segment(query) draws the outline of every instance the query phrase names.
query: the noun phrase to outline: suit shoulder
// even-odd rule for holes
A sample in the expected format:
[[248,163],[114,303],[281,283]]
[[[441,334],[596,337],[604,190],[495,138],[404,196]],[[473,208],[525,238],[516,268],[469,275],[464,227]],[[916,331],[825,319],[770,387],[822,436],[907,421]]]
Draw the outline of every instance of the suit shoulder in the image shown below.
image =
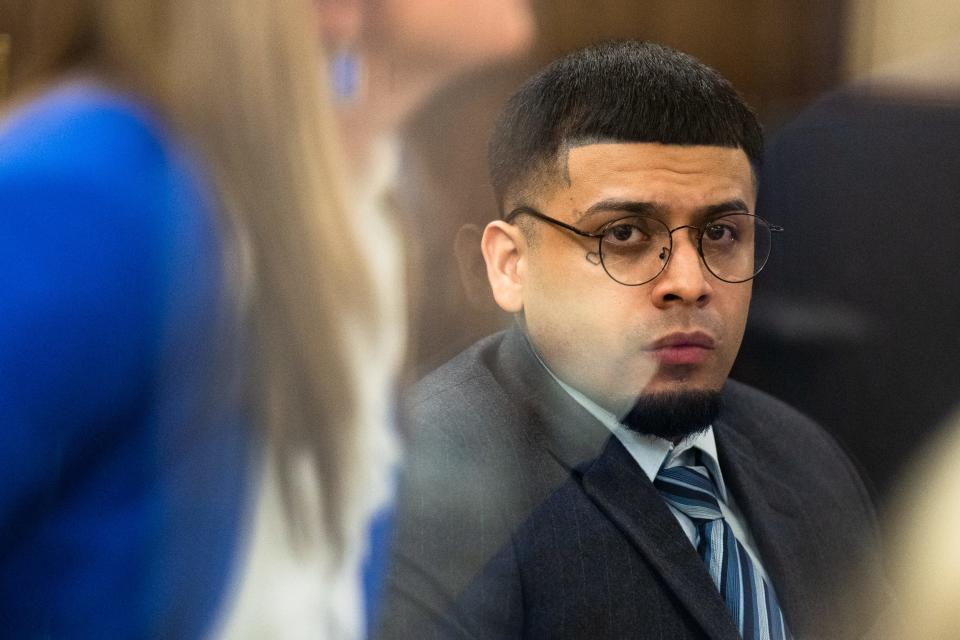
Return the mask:
[[765,419],[765,423],[772,421],[780,423],[784,422],[795,423],[814,430],[822,431],[821,427],[811,418],[792,406],[759,389],[734,380],[728,380],[723,391],[724,406],[734,408],[738,413],[747,412]]
[[852,477],[856,485],[862,485],[862,480],[850,456],[835,438],[820,424],[790,405],[760,390],[745,384],[730,380],[724,388],[724,423],[748,438],[756,449],[775,456],[784,469],[792,465],[808,466],[815,465],[824,468],[830,468]]
[[785,402],[759,389],[735,380],[728,380],[723,389],[724,402],[748,408],[752,411],[777,416],[783,420],[794,420],[808,423],[812,425],[817,425],[811,418]]
[[409,410],[415,417],[441,408],[454,409],[466,398],[487,394],[496,386],[492,360],[503,336],[502,332],[484,338],[465,350],[443,365],[428,374],[413,387],[407,398]]
[[409,451],[411,457],[430,459],[442,458],[448,461],[466,456],[469,460],[483,453],[495,459],[516,445],[518,440],[526,437],[523,427],[530,418],[521,398],[505,384],[500,366],[503,332],[484,338],[422,379],[405,398],[404,408],[411,435]]
[[849,456],[837,441],[819,423],[792,406],[758,389],[730,379],[724,387],[724,422],[741,431],[759,446],[782,449],[795,455],[799,450],[811,455],[825,456],[841,462],[846,466],[849,462]]

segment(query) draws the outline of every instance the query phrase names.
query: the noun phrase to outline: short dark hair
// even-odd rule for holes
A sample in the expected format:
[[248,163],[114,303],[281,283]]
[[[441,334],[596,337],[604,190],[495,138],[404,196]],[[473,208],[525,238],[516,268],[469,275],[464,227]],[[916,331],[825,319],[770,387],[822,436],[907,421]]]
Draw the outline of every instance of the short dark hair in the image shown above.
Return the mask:
[[758,118],[724,77],[692,56],[655,43],[624,41],[591,46],[565,55],[526,81],[504,106],[495,124],[487,156],[498,206],[504,207],[507,197],[514,197],[538,183],[561,174],[560,153],[571,146],[607,142],[653,142],[678,145],[710,145],[743,149],[756,171],[762,159],[763,139]]

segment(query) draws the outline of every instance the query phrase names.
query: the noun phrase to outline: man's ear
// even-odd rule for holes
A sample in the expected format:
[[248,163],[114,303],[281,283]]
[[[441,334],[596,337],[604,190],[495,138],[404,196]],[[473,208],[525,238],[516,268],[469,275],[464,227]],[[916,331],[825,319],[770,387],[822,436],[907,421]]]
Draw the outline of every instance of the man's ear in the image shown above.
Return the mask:
[[527,248],[526,240],[521,230],[517,227],[500,220],[488,223],[481,239],[481,249],[486,265],[487,276],[496,302],[507,313],[519,313],[523,308],[523,283],[526,270]]

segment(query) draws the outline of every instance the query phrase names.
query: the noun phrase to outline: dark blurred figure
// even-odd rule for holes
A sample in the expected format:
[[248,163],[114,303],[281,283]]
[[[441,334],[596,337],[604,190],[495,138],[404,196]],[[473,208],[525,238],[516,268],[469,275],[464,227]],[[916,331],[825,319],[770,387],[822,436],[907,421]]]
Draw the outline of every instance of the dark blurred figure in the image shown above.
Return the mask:
[[487,144],[497,111],[523,79],[519,66],[496,65],[465,77],[444,88],[417,113],[405,130],[404,172],[397,191],[401,208],[417,227],[425,250],[422,260],[422,285],[415,303],[411,342],[415,371],[421,375],[435,368],[478,339],[508,325],[510,318],[496,304],[491,293],[480,245],[483,227],[498,216],[498,206],[488,178],[486,159]]
[[875,485],[882,507],[888,500],[893,481],[905,461],[944,418],[957,399],[960,374],[960,279],[956,274],[960,227],[960,83],[954,69],[955,54],[896,69],[828,96],[779,132],[769,146],[762,173],[758,213],[787,223],[788,229],[758,289],[744,346],[733,375],[779,396],[817,418],[840,439]]

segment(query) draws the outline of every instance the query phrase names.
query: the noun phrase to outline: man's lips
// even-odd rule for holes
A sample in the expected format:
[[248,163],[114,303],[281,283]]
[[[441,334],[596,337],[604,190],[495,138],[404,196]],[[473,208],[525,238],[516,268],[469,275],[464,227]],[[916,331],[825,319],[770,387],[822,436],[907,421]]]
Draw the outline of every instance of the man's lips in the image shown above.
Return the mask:
[[716,347],[716,341],[709,335],[703,332],[698,331],[686,333],[673,333],[654,341],[648,348],[660,363],[666,365],[687,365],[698,364],[704,361]]

